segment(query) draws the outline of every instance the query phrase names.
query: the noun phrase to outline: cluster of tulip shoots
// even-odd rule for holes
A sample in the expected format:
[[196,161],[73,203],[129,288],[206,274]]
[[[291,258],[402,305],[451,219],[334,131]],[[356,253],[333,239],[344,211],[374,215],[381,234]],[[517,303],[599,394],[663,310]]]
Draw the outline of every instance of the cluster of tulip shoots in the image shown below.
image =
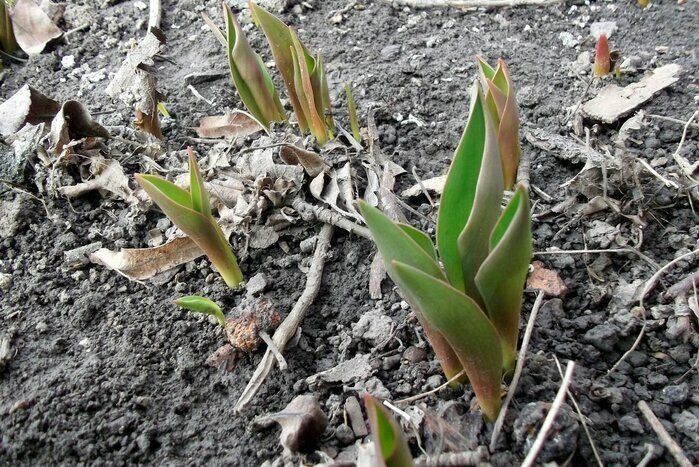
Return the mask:
[[[360,202],[359,207],[389,274],[420,321],[446,376],[454,385],[469,380],[485,418],[491,421],[498,417],[501,401],[501,383],[504,376],[513,370],[516,359],[520,315],[524,285],[532,253],[531,215],[527,187],[521,184],[514,186],[520,152],[518,114],[514,91],[507,67],[501,59],[495,69],[479,58],[481,81],[472,87],[470,115],[449,170],[440,203],[436,231],[436,248],[428,234],[408,225],[395,222],[366,202]],[[514,188],[514,193],[505,208],[501,208],[505,189]]]
[[[313,56],[300,40],[295,30],[288,26],[275,16],[248,0],[248,5],[255,23],[261,28],[267,39],[275,62],[287,90],[300,129],[303,134],[309,130],[321,146],[334,137],[336,129],[332,115],[327,80],[321,54]],[[286,121],[286,116],[277,91],[266,67],[260,57],[252,48],[246,38],[239,23],[229,6],[223,1],[223,12],[226,28],[225,34],[204,14],[203,18],[227,52],[232,80],[245,107],[265,128],[269,128],[271,123]],[[355,139],[359,136],[357,131]]]
[[[229,287],[233,289],[239,288],[243,282],[243,276],[231,247],[224,234],[211,213],[211,206],[208,193],[205,188],[194,152],[188,147],[188,154],[190,174],[190,188],[189,192],[157,175],[136,174],[135,178],[140,185],[173,223],[201,248]],[[219,324],[225,328],[225,316],[218,306],[211,300],[198,296],[187,296],[176,300],[177,304],[189,310],[214,316]]]

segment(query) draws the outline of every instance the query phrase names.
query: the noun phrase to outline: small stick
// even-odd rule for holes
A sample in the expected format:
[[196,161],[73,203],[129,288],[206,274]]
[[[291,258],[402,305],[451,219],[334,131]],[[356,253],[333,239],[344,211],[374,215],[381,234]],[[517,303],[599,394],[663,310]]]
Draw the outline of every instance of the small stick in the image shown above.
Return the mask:
[[685,177],[695,183],[698,181],[693,177],[693,173],[696,169],[699,163],[691,164],[679,154],[681,149],[684,144],[688,130],[688,128],[691,123],[699,113],[699,110],[694,112],[683,128],[682,136],[677,148],[673,154],[673,158],[679,167]]
[[456,466],[460,467],[481,465],[487,458],[484,446],[474,451],[467,451],[452,453],[444,453],[426,458],[422,456],[415,460],[415,467],[439,467]]
[[305,220],[310,220],[314,218],[319,221],[333,225],[349,232],[368,239],[372,239],[369,229],[347,219],[338,213],[322,207],[310,204],[298,197],[292,200],[291,205],[301,216]]
[[386,2],[416,8],[446,7],[461,8],[499,7],[509,7],[525,5],[547,5],[559,3],[563,0],[383,0]]
[[547,435],[555,419],[558,412],[566,397],[567,391],[572,379],[573,372],[575,365],[573,361],[568,361],[563,379],[561,385],[534,443],[532,447],[521,465],[523,467],[532,467],[545,441]]
[[[573,404],[576,411],[577,412],[584,430],[593,452],[593,454],[597,462],[599,467],[605,467],[598,452],[586,422],[585,421],[585,417],[582,412],[578,404],[571,391],[568,389],[567,394],[569,398]],[[562,378],[564,375],[562,368],[559,361],[554,354],[554,358],[558,371]]]
[[258,333],[259,337],[263,340],[276,359],[278,364],[281,371],[285,371],[288,367],[287,363],[281,352],[267,332],[262,331]]
[[148,29],[154,27],[160,29],[161,20],[162,14],[162,8],[160,0],[150,0],[149,5],[149,16]]
[[685,294],[689,292],[689,290],[693,288],[695,283],[699,281],[699,269],[686,277],[679,282],[668,288],[666,292],[662,295],[665,300],[672,299]]
[[648,162],[641,158],[635,159],[642,164],[647,171],[657,178],[660,181],[668,188],[679,189],[679,185],[672,181],[667,179],[660,174],[654,169],[650,165]]
[[645,401],[641,400],[637,405],[651,427],[657,435],[660,441],[667,449],[681,467],[692,467],[692,464],[686,456],[679,445],[675,442],[655,415],[649,406]]
[[415,179],[417,182],[422,192],[426,197],[428,201],[432,208],[434,208],[435,204],[431,196],[424,185],[422,179],[418,175],[414,166],[413,166],[412,170],[412,174]]
[[[334,228],[329,224],[325,224],[319,234],[314,254],[307,277],[306,285],[301,295],[289,314],[275,331],[272,340],[281,354],[291,338],[295,336],[297,330],[308,309],[315,299],[320,288],[326,258],[329,250]],[[277,359],[273,356],[273,352],[269,346],[262,359],[249,382],[243,391],[234,408],[236,412],[242,411],[257,393],[265,380],[272,370]]]
[[531,311],[519,353],[512,381],[509,387],[507,394],[497,418],[494,424],[489,447],[491,452],[494,452],[497,439],[502,429],[506,413],[509,405],[513,398],[517,388],[519,379],[524,366],[525,359],[528,346],[532,333],[535,321],[543,300],[544,295],[544,291],[539,291]]
[[419,394],[395,401],[395,404],[401,404],[410,403],[423,398],[440,391],[441,390],[464,375],[465,370],[461,370],[461,371],[448,380],[448,381],[433,389]]
[[696,249],[681,256],[671,261],[657,271],[646,283],[641,294],[639,303],[642,314],[642,326],[638,336],[632,345],[613,366],[608,372],[608,374],[612,373],[637,347],[640,343],[644,335],[647,323],[644,302],[646,296],[655,286],[660,277],[665,271],[678,262],[688,258],[695,254],[699,253],[699,249]]
[[192,84],[188,84],[187,88],[194,96],[203,101],[207,103],[208,105],[213,106],[214,104],[212,100],[207,99],[202,95],[199,92]]
[[650,265],[656,270],[660,268],[659,264],[654,261],[634,248],[617,248],[615,249],[594,249],[572,250],[560,250],[540,251],[536,251],[532,254],[537,255],[571,254],[606,253],[634,253]]
[[648,114],[645,116],[652,119],[659,120],[674,123],[684,126],[686,125],[692,128],[699,129],[699,124],[692,123],[688,124],[688,122],[680,119],[658,115],[652,114]]

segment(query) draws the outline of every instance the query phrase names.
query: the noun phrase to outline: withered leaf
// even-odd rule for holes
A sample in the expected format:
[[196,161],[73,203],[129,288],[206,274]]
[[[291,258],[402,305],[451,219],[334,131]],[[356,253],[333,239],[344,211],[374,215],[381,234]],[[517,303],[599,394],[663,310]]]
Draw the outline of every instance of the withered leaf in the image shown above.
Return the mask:
[[54,154],[59,155],[63,152],[65,146],[72,141],[90,137],[110,138],[109,132],[101,125],[95,121],[87,110],[80,102],[73,100],[66,101],[51,123],[51,149]]
[[311,177],[316,177],[324,171],[328,166],[320,155],[314,152],[306,150],[295,145],[289,144],[281,147],[279,153],[280,157],[286,164],[293,165],[299,165],[303,167],[307,174]]
[[96,176],[89,180],[70,186],[65,186],[58,188],[58,192],[69,197],[76,197],[90,191],[99,190],[103,190],[112,193],[126,201],[135,205],[140,201],[134,195],[128,184],[128,178],[125,174],[119,162],[112,159],[107,160],[99,156],[94,156],[91,168],[91,173]]
[[0,105],[0,135],[4,136],[8,136],[16,132],[26,123],[37,125],[41,123],[49,123],[61,109],[60,103],[46,96],[27,84],[21,88],[7,100]]
[[32,56],[40,54],[49,42],[60,37],[63,33],[52,21],[49,17],[39,6],[34,0],[16,0],[13,7],[9,10],[14,33],[17,43],[28,55]]
[[266,130],[256,119],[246,112],[240,111],[234,111],[218,116],[207,116],[202,118],[195,130],[200,137],[207,138],[229,138],[244,137]]

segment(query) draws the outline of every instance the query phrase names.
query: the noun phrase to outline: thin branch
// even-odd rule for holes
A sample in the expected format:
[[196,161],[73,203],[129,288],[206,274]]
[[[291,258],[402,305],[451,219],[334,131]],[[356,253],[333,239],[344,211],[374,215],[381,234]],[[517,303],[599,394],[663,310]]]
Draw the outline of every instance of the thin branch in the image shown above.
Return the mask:
[[528,5],[547,5],[561,3],[563,0],[383,0],[386,2],[418,9],[421,8],[444,7],[463,8],[498,7],[508,7]]
[[162,8],[160,0],[150,0],[149,11],[149,16],[148,29],[154,27],[160,29],[162,14]]
[[432,394],[436,393],[443,389],[464,375],[465,371],[466,370],[462,370],[447,381],[439,386],[431,390],[419,394],[395,401],[395,404],[401,404],[410,403],[428,396]]
[[609,374],[616,370],[621,363],[634,351],[640,343],[644,335],[646,327],[646,313],[644,303],[645,298],[655,286],[663,273],[668,269],[678,262],[688,258],[698,253],[699,253],[699,249],[697,249],[680,256],[669,262],[657,271],[646,283],[640,297],[640,307],[642,314],[642,326],[638,336],[632,345],[613,366],[608,372]]
[[639,408],[651,427],[656,433],[660,441],[667,449],[681,467],[692,467],[692,464],[682,450],[682,449],[672,438],[648,405],[645,401],[641,400],[638,404]]
[[321,222],[333,225],[349,232],[368,239],[372,239],[369,229],[354,222],[331,210],[311,204],[298,197],[292,200],[291,205],[301,216],[305,220],[310,220],[315,219]]
[[467,451],[451,453],[443,453],[438,455],[426,457],[422,456],[415,460],[415,467],[435,467],[458,466],[460,467],[481,465],[488,460],[488,454],[485,447],[480,447],[474,451]]
[[[660,115],[651,114],[647,114],[646,117],[653,119],[658,120],[669,122],[677,124],[684,126],[687,125],[687,122],[683,120],[671,117],[668,117]],[[699,124],[691,123],[688,126],[692,128],[699,129]]]
[[[329,224],[325,224],[319,233],[315,251],[309,270],[304,290],[291,311],[275,332],[272,339],[280,353],[284,351],[287,344],[296,333],[301,322],[317,295],[320,288],[326,258],[329,250],[334,228]],[[234,408],[238,412],[243,410],[257,393],[265,380],[274,367],[277,360],[274,356],[272,351],[268,348],[249,382],[243,391]]]
[[532,467],[546,439],[548,432],[552,426],[558,412],[566,397],[567,391],[572,379],[573,372],[575,365],[573,361],[568,361],[563,379],[561,385],[534,443],[532,447],[521,465],[523,467]]
[[696,169],[699,163],[690,164],[688,160],[684,158],[680,155],[680,151],[685,141],[689,126],[692,122],[699,114],[699,110],[694,112],[683,128],[682,136],[677,148],[673,154],[673,158],[679,167],[685,177],[695,183],[698,181],[693,177],[693,173]]
[[498,436],[501,432],[508,407],[513,398],[517,388],[519,379],[524,366],[526,354],[536,318],[544,297],[544,291],[539,291],[531,311],[519,353],[512,381],[509,387],[508,392],[494,425],[490,445],[490,451],[494,452]]
[[[569,398],[573,404],[575,409],[578,414],[581,423],[586,434],[587,438],[599,467],[604,467],[604,463],[602,461],[585,420],[586,418],[583,414],[578,404],[571,391],[568,389],[567,394]],[[561,377],[565,376],[559,361],[554,354],[554,359],[558,370]]]

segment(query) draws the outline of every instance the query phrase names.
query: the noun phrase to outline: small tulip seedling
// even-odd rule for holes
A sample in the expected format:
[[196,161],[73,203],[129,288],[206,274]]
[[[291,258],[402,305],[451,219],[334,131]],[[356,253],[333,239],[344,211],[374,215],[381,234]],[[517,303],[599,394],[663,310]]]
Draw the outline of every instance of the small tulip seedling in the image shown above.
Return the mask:
[[193,312],[209,315],[215,317],[219,325],[224,328],[226,327],[226,319],[224,314],[218,305],[211,300],[204,297],[192,295],[193,296],[185,296],[175,300],[175,304]]
[[10,18],[9,11],[13,4],[13,0],[0,0],[0,50],[11,55],[18,47],[15,38],[12,23]]
[[403,432],[386,408],[378,401],[367,393],[364,397],[364,402],[368,417],[375,449],[376,465],[382,467],[411,467],[414,465],[407,441]]
[[605,34],[601,34],[598,39],[596,50],[594,63],[592,69],[595,76],[600,77],[606,76],[610,72],[612,61],[607,38]]
[[225,236],[211,213],[211,205],[193,151],[188,147],[190,175],[190,193],[157,175],[136,174],[136,180],[173,223],[194,241],[206,254],[228,286],[235,289],[239,287],[243,281],[243,277],[238,265],[237,261]]
[[527,189],[520,184],[505,209],[501,209],[504,185],[497,127],[479,85],[475,82],[472,89],[470,116],[447,176],[438,214],[436,248],[428,235],[410,226],[394,222],[368,203],[360,202],[359,207],[390,275],[419,319],[448,379],[452,379],[463,369],[473,387],[476,396],[486,418],[494,421],[500,409],[500,387],[504,372],[510,372],[514,367],[524,283],[532,253],[530,204]]

